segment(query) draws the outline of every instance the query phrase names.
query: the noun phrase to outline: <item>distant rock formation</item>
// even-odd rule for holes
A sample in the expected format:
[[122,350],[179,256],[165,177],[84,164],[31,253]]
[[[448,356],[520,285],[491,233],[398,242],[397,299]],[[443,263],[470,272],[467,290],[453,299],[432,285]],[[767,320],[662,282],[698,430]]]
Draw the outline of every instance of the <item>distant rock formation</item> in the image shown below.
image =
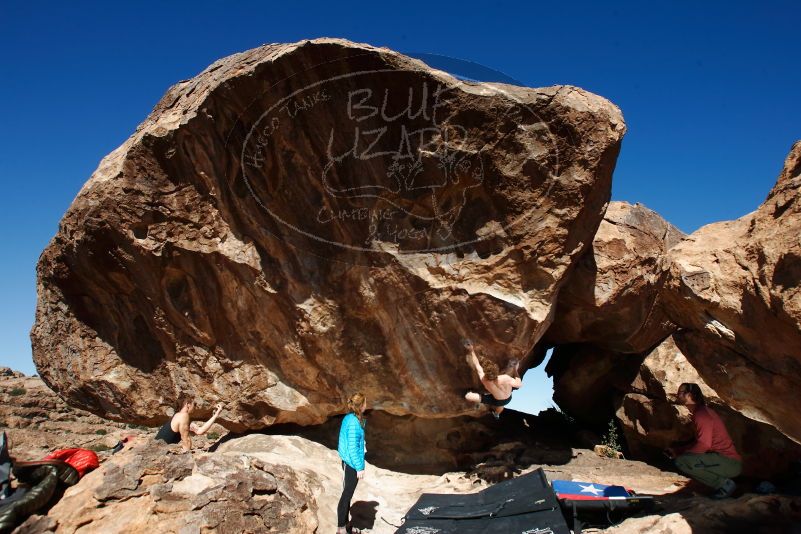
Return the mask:
[[0,377],[22,378],[26,377],[24,373],[14,370],[8,367],[0,367]]
[[230,407],[219,421],[231,430],[259,428],[276,423],[318,424],[343,410],[346,396],[357,389],[367,393],[371,407],[397,415],[447,417],[470,412],[461,395],[478,381],[465,362],[461,339],[470,338],[487,356],[501,363],[512,357],[525,358],[552,322],[557,291],[592,239],[609,202],[612,173],[625,127],[620,111],[608,101],[575,87],[559,86],[537,89],[461,81],[393,51],[334,39],[320,39],[287,45],[269,45],[221,59],[194,78],[173,86],[128,141],[104,159],[72,204],[38,263],[38,305],[32,337],[34,360],[44,381],[74,405],[115,420],[155,425],[183,391],[199,394],[201,417],[219,399]]
[[27,377],[23,373],[0,367],[0,431],[6,432],[10,441],[12,455],[19,460],[38,460],[57,449],[80,447],[95,450],[102,458],[122,437],[131,436],[153,435],[151,430],[104,419],[90,413],[69,406],[46,386],[39,377]]

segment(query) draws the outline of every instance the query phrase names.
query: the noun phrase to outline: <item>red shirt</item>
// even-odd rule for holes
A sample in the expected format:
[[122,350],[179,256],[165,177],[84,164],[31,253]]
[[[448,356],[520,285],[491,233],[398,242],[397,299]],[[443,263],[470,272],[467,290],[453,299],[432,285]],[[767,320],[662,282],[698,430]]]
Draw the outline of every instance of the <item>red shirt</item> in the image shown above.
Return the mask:
[[724,424],[718,414],[705,406],[698,406],[693,415],[693,421],[695,426],[696,436],[696,442],[689,447],[683,450],[683,453],[698,454],[702,454],[708,452],[715,452],[727,457],[741,461],[742,459],[736,450]]

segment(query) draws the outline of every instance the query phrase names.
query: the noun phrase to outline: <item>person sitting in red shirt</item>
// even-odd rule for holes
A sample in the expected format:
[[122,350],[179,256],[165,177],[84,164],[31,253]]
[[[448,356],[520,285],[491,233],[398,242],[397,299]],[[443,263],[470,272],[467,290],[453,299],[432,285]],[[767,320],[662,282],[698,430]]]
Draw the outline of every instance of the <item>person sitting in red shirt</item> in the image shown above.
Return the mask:
[[687,407],[692,414],[696,437],[694,443],[681,447],[674,447],[666,450],[667,455],[674,459],[677,469],[687,476],[715,489],[712,498],[719,499],[730,497],[736,489],[736,484],[732,479],[742,472],[742,458],[738,453],[720,417],[706,405],[705,399],[698,385],[694,383],[682,383],[679,388],[677,394],[678,403]]

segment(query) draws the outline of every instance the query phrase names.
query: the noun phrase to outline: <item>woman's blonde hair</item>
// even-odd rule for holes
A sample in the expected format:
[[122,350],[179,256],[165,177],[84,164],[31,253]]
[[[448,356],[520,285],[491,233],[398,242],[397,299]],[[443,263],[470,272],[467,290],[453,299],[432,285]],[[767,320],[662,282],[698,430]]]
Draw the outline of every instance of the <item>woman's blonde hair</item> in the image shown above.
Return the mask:
[[362,425],[364,424],[364,415],[362,409],[366,399],[365,393],[358,392],[351,395],[348,400],[347,405],[349,411],[354,413],[357,417]]

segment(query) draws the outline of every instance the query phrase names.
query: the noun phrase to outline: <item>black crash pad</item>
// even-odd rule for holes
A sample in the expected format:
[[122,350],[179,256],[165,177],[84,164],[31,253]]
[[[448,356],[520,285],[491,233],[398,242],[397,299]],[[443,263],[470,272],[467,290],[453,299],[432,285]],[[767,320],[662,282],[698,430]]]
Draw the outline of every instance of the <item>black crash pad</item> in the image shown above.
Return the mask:
[[397,530],[395,534],[477,534],[481,533],[548,534],[571,534],[562,512],[558,500],[542,470],[538,470],[525,475],[496,484],[477,493],[469,494],[423,494],[404,516],[404,525]]

